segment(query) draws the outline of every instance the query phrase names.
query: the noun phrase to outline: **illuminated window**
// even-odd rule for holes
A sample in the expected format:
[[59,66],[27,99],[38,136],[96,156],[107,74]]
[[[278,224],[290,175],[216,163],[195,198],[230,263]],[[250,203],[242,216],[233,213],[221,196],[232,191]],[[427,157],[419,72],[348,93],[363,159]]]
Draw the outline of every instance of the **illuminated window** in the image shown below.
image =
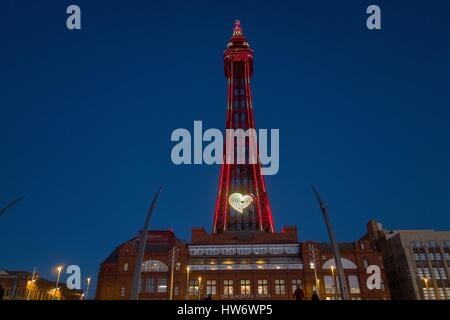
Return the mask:
[[192,295],[197,295],[199,291],[199,281],[197,280],[190,280],[189,283],[189,294]]
[[147,278],[145,284],[145,292],[153,293],[156,292],[156,279],[154,278]]
[[292,279],[292,293],[294,293],[297,288],[297,287],[302,288],[302,283],[300,279]]
[[357,276],[354,276],[352,275],[348,277],[349,281],[350,289],[350,293],[353,294],[358,294],[360,293],[360,289],[358,280]]
[[426,255],[425,253],[416,253],[414,254],[416,262],[417,261],[421,261],[419,260],[425,261],[427,260]]
[[266,279],[262,279],[257,281],[258,287],[258,295],[268,295],[268,281]]
[[424,277],[428,278],[432,278],[431,277],[430,269],[428,268],[423,268],[423,273]]
[[436,300],[436,295],[434,289],[435,288],[422,288],[423,292],[423,296],[425,300]]
[[275,281],[275,294],[280,295],[285,294],[285,283],[284,279],[278,279],[276,280]]
[[120,296],[123,297],[124,297],[126,293],[126,289],[125,286],[122,286],[120,289]]
[[179,287],[180,286],[176,285],[174,287],[174,295],[177,296],[179,295]]
[[123,271],[126,271],[124,272],[128,271],[128,264],[126,261],[123,266]]
[[143,262],[141,271],[144,272],[167,272],[168,270],[168,266],[164,263],[158,260],[148,260],[144,262]]
[[441,300],[445,300],[446,298],[444,288],[438,288],[439,299]]
[[445,287],[444,290],[445,288],[446,298],[446,299],[450,300],[450,287]]
[[224,280],[224,295],[233,295],[233,280]]
[[206,283],[206,293],[207,295],[211,294],[212,295],[216,295],[216,280],[207,280]]
[[325,290],[327,294],[333,294],[335,293],[334,288],[334,282],[332,276],[327,276],[329,275],[325,276],[324,275],[324,280]]
[[251,289],[250,280],[241,280],[240,282],[241,286],[240,290],[242,295],[250,295],[251,293]]
[[162,293],[167,292],[167,277],[162,277],[158,279],[158,289],[157,289],[159,293]]

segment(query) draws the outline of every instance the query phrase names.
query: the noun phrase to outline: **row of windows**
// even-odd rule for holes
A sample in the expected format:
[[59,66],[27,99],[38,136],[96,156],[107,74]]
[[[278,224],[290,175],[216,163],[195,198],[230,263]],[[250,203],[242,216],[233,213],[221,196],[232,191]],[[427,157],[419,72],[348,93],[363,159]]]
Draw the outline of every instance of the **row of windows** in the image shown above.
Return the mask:
[[[436,295],[436,291],[433,289],[435,288],[424,288],[422,289],[423,297],[426,300],[436,300],[437,296]],[[440,300],[450,300],[450,288],[446,287],[447,288],[438,288],[437,292]]]
[[24,293],[24,289],[20,288],[18,288],[14,293],[14,290],[10,290],[12,289],[8,287],[4,289],[4,297],[7,298],[11,297],[12,298],[22,297]]
[[[46,290],[42,290],[36,289],[28,290],[24,288],[17,288],[15,291],[8,287],[4,289],[4,297],[5,299],[12,298],[10,299],[17,298],[25,298],[32,300],[51,300],[53,299],[53,295],[48,292],[50,291]],[[25,296],[26,293],[26,297]]]
[[191,255],[220,255],[218,254],[227,255],[232,255],[237,254],[241,255],[260,254],[295,254],[299,253],[299,248],[298,244],[293,246],[253,246],[231,247],[212,247],[208,248],[196,247],[190,247],[189,250]]
[[427,257],[426,253],[416,253],[414,254],[415,258],[416,261],[423,260],[421,261],[426,261],[429,258],[429,259],[433,261],[436,260],[440,261],[444,259],[446,260],[450,260],[450,253],[446,252],[445,252],[443,257],[441,254],[442,253],[429,253],[428,257],[427,259]]
[[413,248],[419,248],[423,247],[432,248],[446,247],[450,248],[450,240],[445,240],[441,241],[411,241],[410,243]]
[[303,265],[299,263],[295,264],[246,264],[216,265],[206,265],[208,264],[200,265],[191,265],[189,269],[198,271],[203,270],[281,270],[286,269],[290,270],[303,269]]
[[[164,263],[162,261],[156,260],[148,260],[144,262],[143,262],[141,270],[141,272],[167,272],[168,270],[168,266]],[[129,270],[129,263],[124,261],[123,266],[123,271],[126,272]],[[176,263],[175,267],[176,271],[179,271],[181,265],[180,263]]]
[[139,292],[154,293],[159,292],[157,293],[162,293],[167,292],[168,282],[167,277],[162,277],[158,278],[153,278],[141,279],[139,285]]
[[[438,268],[432,268],[433,272],[433,275],[435,279],[447,279],[447,275],[445,269],[445,268],[440,267]],[[417,268],[417,274],[419,278],[424,279],[424,278],[429,279],[431,278],[431,273],[429,268]]]
[[[324,276],[325,293],[330,294],[336,294],[339,290],[339,281],[331,276]],[[351,295],[352,294],[358,294],[360,293],[360,289],[359,282],[357,276],[352,275],[348,277],[349,286]],[[382,284],[382,288],[381,286],[382,291],[384,291],[384,284]]]
[[[162,277],[158,278],[150,278],[142,279],[141,277],[139,284],[139,292],[142,293],[166,293],[167,291],[168,285],[168,281],[167,277]],[[126,286],[122,285],[120,288],[120,296],[123,297],[126,295]],[[177,290],[178,292],[178,288],[176,288]]]
[[[327,294],[337,294],[339,287],[339,283],[331,276],[325,276],[324,279],[325,290]],[[257,295],[265,295],[269,294],[269,283],[267,279],[258,279],[256,285]],[[251,295],[251,280],[247,279],[243,279],[239,281],[240,295]],[[286,295],[286,284],[284,279],[276,279],[274,282],[274,290],[276,295]],[[357,276],[351,275],[348,279],[350,291],[351,294],[360,294],[360,288]],[[223,295],[234,295],[234,280],[223,280]],[[206,294],[210,294],[214,295],[217,293],[216,280],[206,280],[205,288],[206,290]],[[194,295],[199,294],[199,280],[192,279],[189,283],[189,294]],[[302,283],[300,279],[293,279],[291,282],[291,289],[293,293],[297,287],[302,288]],[[381,285],[381,291],[385,290],[383,281]]]
[[[252,294],[252,285],[251,280],[247,279],[243,279],[238,282],[240,291],[238,292],[242,295],[248,295]],[[267,279],[259,279],[256,283],[256,289],[258,295],[269,295],[269,283]],[[284,279],[275,279],[274,282],[275,295],[286,295],[286,285]],[[235,295],[234,288],[234,280],[228,279],[223,280],[223,295]],[[207,296],[208,294],[215,295],[217,294],[217,284],[216,280],[206,280],[205,288]],[[189,295],[199,295],[199,280],[190,280],[189,285]],[[301,287],[301,279],[292,279],[291,284],[292,294],[298,286]]]

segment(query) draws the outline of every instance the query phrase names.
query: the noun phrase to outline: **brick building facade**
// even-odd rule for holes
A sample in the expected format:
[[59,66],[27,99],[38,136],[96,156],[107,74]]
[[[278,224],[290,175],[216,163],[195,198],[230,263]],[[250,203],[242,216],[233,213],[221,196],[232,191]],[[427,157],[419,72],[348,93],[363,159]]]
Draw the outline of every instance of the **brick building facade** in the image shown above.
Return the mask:
[[[300,243],[297,238],[297,229],[293,227],[286,227],[279,233],[249,232],[230,232],[218,234],[209,234],[202,228],[193,228],[191,242],[187,243],[177,239],[173,231],[151,231],[147,241],[139,289],[139,299],[169,299],[171,286],[173,299],[201,299],[210,294],[213,299],[292,299],[293,290],[298,286],[302,288],[308,300],[316,289],[322,299],[336,299],[340,296],[334,260],[330,244],[310,241]],[[381,256],[370,240],[360,240],[353,243],[343,243],[339,245],[351,299],[390,299],[389,290]],[[138,236],[118,246],[101,265],[97,283],[96,299],[129,299],[138,244]],[[382,271],[382,285],[380,289],[369,290],[366,285],[368,275],[365,268],[370,265],[379,265]],[[176,257],[173,269],[173,285],[171,284],[172,258],[171,250],[176,249]]]
[[8,300],[80,300],[84,291],[75,289],[71,290],[67,288],[66,284],[60,282],[58,285],[58,290],[55,290],[56,286],[56,282],[41,278],[36,272],[33,278],[33,272],[23,271],[16,271],[0,270],[0,284],[4,291],[4,295],[3,299]]

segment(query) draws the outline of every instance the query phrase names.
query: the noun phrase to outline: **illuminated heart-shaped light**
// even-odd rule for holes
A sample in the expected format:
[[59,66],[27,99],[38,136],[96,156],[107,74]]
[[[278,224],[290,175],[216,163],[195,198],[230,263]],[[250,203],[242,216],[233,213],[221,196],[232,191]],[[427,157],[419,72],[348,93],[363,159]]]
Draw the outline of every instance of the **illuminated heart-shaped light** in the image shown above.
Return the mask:
[[240,193],[234,193],[230,195],[229,200],[230,205],[237,211],[243,214],[243,210],[249,206],[252,203],[253,199],[250,195],[243,195]]

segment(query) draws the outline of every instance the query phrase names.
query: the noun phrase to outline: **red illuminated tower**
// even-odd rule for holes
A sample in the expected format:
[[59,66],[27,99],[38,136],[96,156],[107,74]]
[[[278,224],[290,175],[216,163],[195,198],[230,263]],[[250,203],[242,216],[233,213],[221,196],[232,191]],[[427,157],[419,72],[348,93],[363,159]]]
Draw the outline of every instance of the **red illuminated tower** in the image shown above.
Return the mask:
[[[274,228],[271,210],[266,190],[264,177],[261,173],[261,166],[258,159],[257,164],[249,164],[247,160],[245,164],[228,164],[225,160],[221,168],[219,187],[214,220],[213,233],[220,233],[228,231],[238,231],[242,230],[267,232],[274,233]],[[228,85],[226,124],[226,129],[255,129],[250,83],[253,71],[253,51],[249,46],[241,30],[240,22],[236,21],[231,39],[224,54],[224,67]],[[225,158],[226,148],[224,148],[224,160]],[[245,144],[248,148],[248,138]],[[248,153],[245,159],[248,160]]]

